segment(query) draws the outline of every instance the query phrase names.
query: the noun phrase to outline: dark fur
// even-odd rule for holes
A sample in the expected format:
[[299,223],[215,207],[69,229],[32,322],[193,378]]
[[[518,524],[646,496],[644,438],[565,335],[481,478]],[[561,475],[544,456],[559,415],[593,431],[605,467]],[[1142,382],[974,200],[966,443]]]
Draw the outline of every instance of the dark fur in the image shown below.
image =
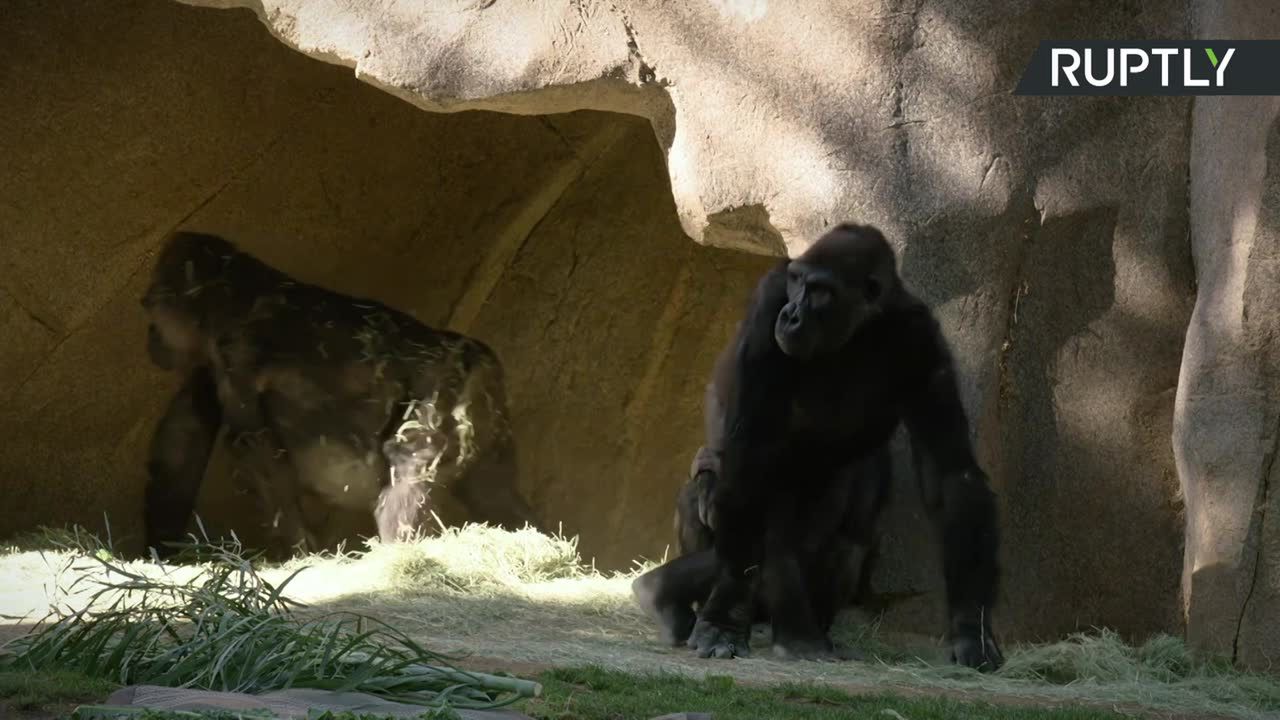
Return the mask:
[[[831,483],[821,495],[805,498],[795,513],[806,521],[794,548],[804,579],[803,586],[774,589],[755,582],[749,597],[731,611],[731,616],[741,620],[725,643],[708,643],[702,633],[694,634],[697,607],[706,603],[722,571],[714,550],[715,517],[712,511],[719,472],[701,467],[680,492],[676,516],[679,557],[634,580],[632,589],[641,607],[658,622],[663,641],[674,645],[687,644],[702,656],[745,656],[749,654],[749,624],[770,621],[767,599],[772,591],[806,594],[816,622],[824,634],[829,633],[840,610],[853,603],[864,604],[870,599],[870,578],[877,550],[876,520],[890,489],[892,463],[885,447],[857,466],[848,467],[839,481]],[[827,646],[828,653],[843,658],[858,657],[854,649]],[[705,459],[706,449],[701,449],[698,458]]]
[[[678,494],[675,521],[679,558],[637,578],[632,589],[640,605],[658,623],[663,641],[676,645],[688,643],[706,657],[715,652],[744,656],[749,654],[749,626],[743,625],[729,647],[698,646],[698,639],[689,637],[696,621],[695,607],[706,602],[720,574],[714,551],[715,516],[713,499],[721,472],[723,408],[730,377],[732,353],[725,350],[718,359],[704,402],[707,444],[697,451],[690,470],[690,477]],[[828,634],[840,609],[852,603],[865,603],[870,597],[870,578],[877,551],[876,520],[889,495],[893,466],[886,446],[850,467],[822,496],[808,499],[802,512],[808,527],[795,548],[802,561],[807,591],[818,625]],[[764,600],[769,590],[756,586],[749,605],[734,609],[733,615],[758,623],[770,621]],[[833,653],[842,657],[856,657],[853,649],[831,647]]]
[[806,545],[812,539],[869,531],[869,527],[827,532],[815,520],[829,521],[831,506],[859,509],[857,503],[839,505],[857,485],[857,464],[883,451],[896,428],[904,423],[921,461],[921,495],[941,538],[953,660],[988,670],[999,666],[1003,659],[990,627],[997,587],[998,522],[995,499],[974,454],[950,351],[930,310],[900,284],[893,250],[876,228],[847,224],[834,228],[794,261],[782,261],[760,281],[733,345],[723,401],[725,407],[720,472],[710,499],[715,561],[704,563],[719,573],[689,640],[704,655],[731,656],[743,635],[755,592],[772,620],[774,649],[787,656],[830,656],[827,609],[813,604],[825,596],[811,587],[817,580]]
[[180,538],[192,511],[217,433],[225,425],[238,474],[257,499],[277,549],[301,545],[312,550],[332,547],[338,540],[327,520],[327,510],[344,509],[373,515],[382,541],[391,542],[435,525],[430,511],[443,500],[459,502],[471,519],[513,528],[535,523],[532,511],[516,489],[516,459],[506,403],[502,366],[491,349],[473,338],[425,326],[409,316],[372,300],[353,298],[295,280],[215,236],[178,231],[164,242],[142,305],[149,312],[148,353],[155,365],[181,374],[185,383],[158,425],[152,445],[145,513],[147,545],[158,550]]

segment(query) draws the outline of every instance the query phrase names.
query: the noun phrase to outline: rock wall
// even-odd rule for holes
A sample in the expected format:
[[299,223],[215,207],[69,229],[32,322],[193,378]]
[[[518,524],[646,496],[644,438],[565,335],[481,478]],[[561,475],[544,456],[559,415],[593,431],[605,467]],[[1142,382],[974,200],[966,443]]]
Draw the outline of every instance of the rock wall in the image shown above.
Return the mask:
[[[670,498],[696,445],[701,382],[766,257],[798,252],[829,224],[849,218],[880,225],[897,245],[906,282],[936,306],[959,361],[979,449],[999,492],[1006,528],[1003,629],[1010,638],[1042,638],[1103,624],[1135,636],[1190,626],[1192,639],[1255,663],[1277,657],[1277,640],[1260,626],[1279,610],[1274,519],[1263,520],[1275,434],[1270,321],[1261,311],[1270,295],[1272,105],[1238,99],[1141,98],[1018,98],[1009,93],[1042,37],[1210,37],[1232,17],[1261,33],[1268,10],[1201,10],[1194,27],[1182,3],[981,2],[696,0],[682,3],[399,1],[189,0],[189,4],[252,9],[226,12],[153,0],[119,0],[76,12],[33,2],[12,3],[0,40],[0,94],[20,110],[0,116],[0,151],[14,160],[0,178],[0,329],[22,342],[0,351],[1,432],[0,471],[26,498],[0,520],[0,532],[109,511],[122,531],[136,528],[142,443],[170,381],[142,363],[136,292],[155,239],[175,225],[228,232],[268,259],[308,279],[381,299],[493,343],[509,367],[528,493],[607,567],[659,552],[669,539]],[[893,508],[880,590],[919,595],[892,619],[924,630],[937,627],[941,586],[931,537],[905,477]],[[206,498],[211,514],[229,501]]]
[[[8,4],[0,48],[0,95],[14,112],[0,113],[0,155],[9,161],[0,175],[0,421],[0,476],[14,501],[0,506],[0,537],[43,523],[77,522],[102,529],[104,513],[123,547],[138,547],[145,444],[176,380],[149,366],[144,352],[145,322],[138,303],[157,241],[172,227],[205,229],[238,239],[251,251],[304,279],[390,303],[431,324],[464,330],[491,343],[507,365],[525,490],[542,516],[581,536],[582,549],[606,567],[626,566],[637,554],[660,555],[671,538],[671,503],[700,439],[700,398],[706,374],[768,258],[697,246],[681,233],[653,130],[639,117],[590,112],[534,117],[482,112],[431,115],[354,79],[348,71],[307,58],[274,41],[250,13],[198,9],[151,0],[94,4],[74,10],[37,1]],[[231,527],[252,540],[218,458],[198,508],[214,530]]]
[[[1198,646],[1256,668],[1273,668],[1280,659],[1280,478],[1275,462],[1280,435],[1280,321],[1274,309],[1280,304],[1280,99],[1269,97],[1208,97],[1197,99],[1192,115],[1191,172],[1191,240],[1198,283],[1197,303],[1188,328],[1175,414],[1174,447],[1186,502],[1186,546],[1183,587],[1190,639]],[[1197,7],[1194,31],[1199,38],[1272,39],[1280,32],[1280,8],[1268,2],[1238,2]]]

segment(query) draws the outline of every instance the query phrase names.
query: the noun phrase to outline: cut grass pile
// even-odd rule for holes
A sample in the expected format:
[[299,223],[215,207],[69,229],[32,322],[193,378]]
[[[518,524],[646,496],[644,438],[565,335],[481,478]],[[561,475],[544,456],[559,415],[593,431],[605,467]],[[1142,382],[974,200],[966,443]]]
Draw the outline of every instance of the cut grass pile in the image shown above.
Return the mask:
[[[868,651],[874,660],[863,663],[782,663],[769,658],[765,633],[756,633],[754,658],[729,662],[699,661],[688,652],[659,645],[651,623],[636,609],[628,587],[635,573],[604,575],[581,563],[574,541],[528,530],[512,533],[482,526],[466,526],[433,538],[385,547],[373,542],[366,552],[306,558],[259,569],[262,580],[278,588],[287,578],[291,596],[308,604],[291,613],[302,622],[319,622],[340,611],[376,618],[397,627],[398,643],[417,642],[444,653],[471,653],[492,666],[492,659],[623,672],[629,676],[660,672],[664,683],[681,678],[698,688],[708,674],[732,673],[741,684],[734,694],[756,687],[794,687],[796,683],[814,683],[856,696],[896,690],[937,692],[951,698],[1006,700],[1064,705],[1080,703],[1176,713],[1186,717],[1268,718],[1280,714],[1280,679],[1195,660],[1179,639],[1161,636],[1134,648],[1109,631],[1077,634],[1059,643],[1006,648],[1007,665],[992,676],[942,663],[942,645],[911,646],[869,624],[846,621],[839,632]],[[50,575],[51,562],[67,554],[24,552],[0,559],[0,574]],[[123,572],[149,576],[160,572],[182,579],[189,569],[112,561]],[[23,614],[22,603],[33,605],[31,595],[7,597],[0,587],[0,614]],[[65,605],[79,607],[86,601],[64,581],[54,593]],[[541,707],[555,698],[551,693],[532,704]]]
[[1086,689],[1106,685],[1116,691],[1127,693],[1137,702],[1160,701],[1174,702],[1179,694],[1189,706],[1199,698],[1223,705],[1253,708],[1273,716],[1280,711],[1280,678],[1237,671],[1225,662],[1207,662],[1196,660],[1183,640],[1166,635],[1155,636],[1136,648],[1126,644],[1114,632],[1103,630],[1096,633],[1073,635],[1061,642],[1020,648],[999,672],[999,677],[1017,680],[1035,681]]
[[[328,561],[351,567],[357,567],[380,580],[388,588],[411,592],[425,588],[446,590],[469,595],[494,595],[533,585],[561,580],[588,581],[604,578],[582,564],[577,548],[576,539],[545,535],[533,529],[509,531],[478,525],[446,529],[441,535],[412,542],[384,545],[372,540],[366,552],[355,554],[339,554]],[[282,564],[282,569],[291,571],[316,565],[316,557],[304,557]]]
[[181,574],[144,572],[113,560],[110,551],[95,545],[82,546],[76,560],[98,563],[99,573],[82,571],[69,583],[68,593],[82,584],[94,586],[79,609],[56,609],[31,632],[8,643],[0,657],[0,669],[42,672],[70,671],[124,685],[143,684],[250,693],[289,688],[363,692],[399,702],[429,707],[493,708],[541,692],[536,682],[457,670],[444,655],[430,651],[381,620],[341,612],[305,620],[294,616],[283,591],[299,569],[276,585],[262,578],[234,545],[191,544],[182,554],[194,565]]
[[980,687],[1008,696],[1064,699],[1175,712],[1192,716],[1213,716],[1248,718],[1276,718],[1280,712],[1280,678],[1235,670],[1227,664],[1195,660],[1182,640],[1165,635],[1157,635],[1136,648],[1127,644],[1115,633],[1105,629],[1090,633],[1076,633],[1057,643],[1017,646],[1009,655],[1005,666],[992,676],[974,678],[970,671],[952,666],[908,662],[890,670],[905,674],[921,686],[958,689]]

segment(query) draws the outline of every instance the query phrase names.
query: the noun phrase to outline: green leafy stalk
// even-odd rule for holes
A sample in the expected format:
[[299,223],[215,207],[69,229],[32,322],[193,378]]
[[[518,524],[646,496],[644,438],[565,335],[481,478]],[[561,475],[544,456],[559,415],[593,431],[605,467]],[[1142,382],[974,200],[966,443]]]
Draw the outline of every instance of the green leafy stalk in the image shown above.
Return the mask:
[[98,547],[82,548],[78,560],[99,563],[106,572],[81,575],[67,590],[74,591],[80,582],[96,582],[86,607],[75,612],[54,610],[29,634],[10,642],[0,654],[0,668],[40,671],[70,670],[124,684],[149,684],[255,694],[290,687],[362,692],[430,708],[495,708],[542,692],[537,682],[461,670],[449,663],[449,658],[421,647],[400,631],[376,619],[346,612],[305,620],[296,617],[283,591],[302,568],[275,586],[258,575],[235,543],[194,542],[183,550],[184,557],[204,560],[193,568],[157,566],[156,575],[127,569]]

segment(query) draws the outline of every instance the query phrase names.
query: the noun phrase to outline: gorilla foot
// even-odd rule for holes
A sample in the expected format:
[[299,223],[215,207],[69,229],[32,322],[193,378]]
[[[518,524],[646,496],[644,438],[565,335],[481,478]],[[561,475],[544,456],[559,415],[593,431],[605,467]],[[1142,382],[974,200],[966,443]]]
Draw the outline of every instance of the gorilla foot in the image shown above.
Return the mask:
[[1000,668],[1004,662],[1003,654],[990,631],[978,633],[968,633],[954,636],[951,643],[951,662],[976,669],[982,672],[992,672]]
[[663,643],[676,647],[686,643],[690,637],[696,618],[691,607],[659,602],[655,583],[649,575],[643,575],[632,582],[632,593],[639,607],[658,625],[660,638]]
[[696,651],[696,655],[701,658],[730,659],[736,657],[746,658],[750,656],[750,625],[745,628],[725,627],[714,624],[706,620],[698,620],[692,630],[687,645]]

